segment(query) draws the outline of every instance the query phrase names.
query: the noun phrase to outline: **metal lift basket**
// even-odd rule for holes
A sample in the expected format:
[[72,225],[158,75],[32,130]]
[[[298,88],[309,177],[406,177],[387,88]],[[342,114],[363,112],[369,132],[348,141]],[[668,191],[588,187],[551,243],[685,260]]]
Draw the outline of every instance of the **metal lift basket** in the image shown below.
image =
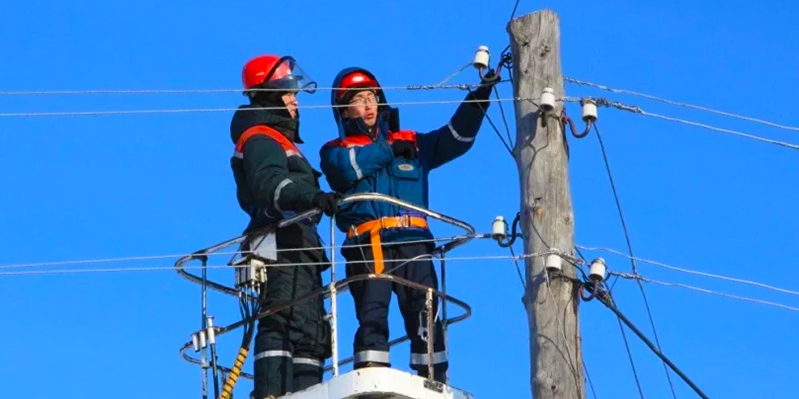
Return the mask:
[[[322,296],[331,300],[330,309],[332,355],[331,364],[324,369],[333,375],[325,381],[302,391],[289,394],[284,399],[335,399],[358,398],[393,399],[474,399],[471,394],[433,380],[433,334],[429,335],[427,342],[429,376],[425,378],[393,368],[366,368],[339,374],[339,367],[352,362],[352,357],[339,360],[337,321],[337,294],[348,289],[349,283],[357,281],[383,279],[426,292],[428,326],[433,324],[432,304],[434,299],[440,299],[445,343],[447,339],[447,326],[471,317],[471,306],[447,294],[446,285],[446,253],[476,237],[474,228],[465,222],[385,195],[368,193],[352,195],[343,199],[341,203],[368,201],[386,202],[463,229],[466,234],[440,241],[431,255],[421,256],[402,262],[395,269],[415,260],[439,257],[441,270],[441,291],[388,274],[363,274],[340,280],[336,280],[335,239],[335,223],[331,219],[330,238],[330,283],[320,289],[298,298],[263,310],[249,318],[225,326],[215,327],[207,311],[207,293],[209,289],[239,298],[255,299],[257,295],[245,280],[260,281],[262,277],[260,268],[269,267],[269,263],[242,250],[244,244],[256,237],[265,237],[279,229],[318,215],[320,211],[315,209],[294,215],[264,229],[223,242],[179,259],[174,266],[180,276],[202,287],[202,318],[201,329],[192,335],[192,339],[179,349],[183,359],[203,368],[202,389],[204,399],[208,397],[208,370],[212,371],[215,397],[219,397],[219,376],[234,374],[235,378],[253,379],[253,375],[216,363],[216,339],[259,319],[303,301]],[[232,287],[210,280],[207,275],[208,257],[235,245],[240,246],[228,263],[236,268],[236,285]],[[452,303],[463,310],[462,314],[451,318],[447,316],[447,303]],[[191,262],[201,262],[201,272],[199,276],[189,272],[186,267]],[[407,335],[389,342],[391,347],[408,340]],[[191,356],[188,352],[192,348],[201,355],[199,359]]]

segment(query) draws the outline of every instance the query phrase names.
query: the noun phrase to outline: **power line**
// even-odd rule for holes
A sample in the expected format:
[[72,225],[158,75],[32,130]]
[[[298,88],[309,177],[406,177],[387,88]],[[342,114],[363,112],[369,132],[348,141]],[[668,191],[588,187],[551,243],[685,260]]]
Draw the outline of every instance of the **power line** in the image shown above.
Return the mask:
[[628,356],[631,366],[636,384],[641,399],[645,399],[645,398],[640,381],[636,368],[632,353],[629,344],[621,319],[617,317],[617,319],[623,340]]
[[[245,90],[241,88],[223,88],[221,89],[97,89],[75,90],[32,90],[10,91],[0,91],[0,96],[44,96],[67,95],[127,95],[150,94],[214,94],[241,93]],[[390,91],[397,90],[416,91],[439,90],[455,89],[464,90],[472,88],[477,88],[481,84],[444,84],[466,68],[462,68],[452,75],[443,81],[437,84],[420,84],[393,86],[381,86],[381,90]],[[361,88],[348,88],[318,87],[314,90],[325,91],[335,91],[363,90]],[[262,92],[285,91],[285,89],[267,88],[258,88],[246,90],[253,92]],[[507,82],[507,80],[501,80],[496,84]]]
[[[109,263],[150,260],[173,259],[199,254],[198,253],[189,253],[166,255],[152,255],[108,258],[86,259],[80,260],[45,262],[16,264],[0,265],[0,269],[10,269],[40,267],[46,267],[70,265]],[[472,235],[465,235],[427,239],[399,242],[389,242],[383,243],[383,246],[389,246],[407,244],[422,244],[445,241],[449,241],[467,238],[490,238],[490,236],[485,234],[476,234]],[[330,250],[341,249],[345,245],[335,245],[331,246],[306,247],[298,248],[278,248],[275,252],[279,253],[316,250]],[[254,251],[228,251],[226,252],[214,252],[202,253],[203,256],[210,256],[244,254],[250,254]],[[346,245],[347,248],[355,248],[371,246],[370,242],[365,244],[358,244]]]
[[[35,90],[13,91],[0,91],[0,96],[56,95],[85,95],[108,94],[203,94],[226,93],[240,93],[245,90],[241,88],[235,88],[233,89],[100,89],[78,90]],[[466,90],[479,87],[482,83],[470,84],[445,84],[449,81],[472,65],[471,61],[455,71],[440,82],[436,84],[421,84],[386,86],[381,86],[380,90],[407,90],[411,91],[424,90],[455,89]],[[362,90],[362,88],[356,87],[350,88],[328,87],[312,87],[313,90],[336,91]],[[279,88],[255,88],[246,90],[250,92],[267,92],[286,91],[285,89]],[[496,84],[508,82],[504,80],[498,80]]]
[[[97,116],[120,115],[161,114],[200,113],[229,112],[235,112],[241,108],[191,108],[189,109],[166,109],[132,110],[92,111],[39,112],[0,113],[0,117],[37,117],[60,116]],[[422,105],[445,104],[452,104],[486,102],[519,101],[529,100],[524,98],[506,98],[493,100],[489,98],[484,100],[445,100],[423,101],[395,102],[389,103],[392,105]],[[337,104],[335,105],[301,105],[296,108],[300,109],[328,109],[348,107],[346,104]],[[284,109],[284,107],[252,107],[242,109],[243,111],[274,110]]]
[[683,119],[666,116],[648,112],[642,110],[642,115],[653,117],[669,121],[676,122],[692,126],[704,128],[706,129],[734,135],[759,141],[786,147],[792,149],[799,150],[799,145],[772,139],[762,137],[747,133],[724,128],[721,128],[710,125]]
[[488,114],[486,110],[481,107],[480,108],[486,118],[486,119],[492,127],[494,131],[512,158],[513,156],[513,150],[505,140],[501,134],[499,130],[493,121]]
[[[79,265],[122,262],[171,259],[194,255],[192,254],[175,254],[171,255],[153,255],[137,256],[110,258],[91,259],[64,261],[43,262],[0,265],[0,269],[15,269],[39,267],[49,267],[71,265]],[[230,251],[228,252],[219,252],[204,254],[206,256],[211,256],[232,255],[240,253],[247,253],[244,251]]]
[[[509,144],[505,140],[496,125],[493,121],[489,115],[487,111],[483,106],[478,104],[478,107],[482,112],[486,119],[489,123],[500,140],[512,158],[514,156],[513,151]],[[497,88],[494,88],[495,93]],[[498,96],[497,100],[500,100]],[[501,102],[498,103],[501,105]],[[504,113],[503,116],[504,118]]]
[[[665,268],[666,269],[701,276],[750,285],[771,290],[778,292],[799,296],[799,291],[794,291],[754,281],[744,279],[709,273],[687,269],[670,265],[660,262],[637,257],[635,260]],[[629,258],[629,255],[613,249],[600,247],[580,247],[583,249],[589,251],[602,251]]]
[[[151,267],[108,268],[102,269],[68,269],[48,270],[0,272],[0,276],[42,275],[59,274],[114,273],[124,272],[153,271],[175,271],[175,266],[164,266],[162,267],[155,266]],[[493,260],[524,259],[532,257],[541,256],[549,254],[551,252],[544,252],[542,253],[523,254],[518,256],[498,255],[494,255],[463,257],[446,257],[447,262],[460,261]],[[266,265],[269,267],[287,267],[310,266],[330,265],[332,262],[292,262],[288,263],[276,263]],[[222,269],[226,268],[249,267],[246,265],[239,266],[233,265],[208,265],[206,266],[184,266],[183,269]],[[373,263],[371,260],[354,260],[352,261],[338,261],[332,263],[339,264]],[[396,262],[405,262],[415,260],[415,258],[409,258],[405,259],[386,259],[383,261],[387,263]]]
[[686,382],[698,395],[704,399],[708,399],[708,398],[697,385],[664,355],[660,349],[655,347],[637,327],[618,309],[610,296],[606,293],[599,292],[598,295],[598,299],[617,316],[617,319],[624,322],[652,351],[654,353]]
[[598,397],[595,390],[594,385],[590,376],[589,371],[587,365],[583,359],[583,366],[586,377],[587,380],[594,399],[598,399]]
[[[684,124],[692,126],[729,134],[771,144],[782,146],[792,149],[799,150],[799,145],[791,143],[763,137],[730,129],[722,128],[702,123],[692,121],[658,114],[645,111],[639,107],[627,105],[617,101],[610,101],[604,98],[598,98],[595,103],[599,106],[604,106],[630,112],[641,115]],[[578,102],[582,99],[571,97],[567,97],[562,100],[568,102]]]
[[[502,102],[498,102],[499,107],[508,140],[508,146],[511,146],[511,148],[515,148],[515,144],[510,132],[509,125],[506,118],[503,105],[502,107]],[[496,99],[500,100],[499,92],[495,86],[493,91],[494,91]],[[512,150],[511,155],[513,156]]]
[[516,0],[512,13],[509,20],[512,21],[514,17],[517,10],[517,8],[520,2],[520,0]]
[[637,273],[637,268],[633,254],[629,233],[627,228],[622,209],[619,197],[613,177],[606,150],[596,122],[592,124],[596,133],[601,152],[603,158],[604,164],[611,188],[617,209],[618,214],[624,234],[632,265],[632,269],[634,273]]
[[[616,188],[604,143],[598,128],[598,124],[594,121],[593,126],[597,136],[612,191],[623,230],[630,258],[633,273],[637,274],[637,266],[634,257],[629,232],[626,225],[619,196]],[[645,306],[658,348],[662,351],[648,299],[642,283],[638,280],[638,284],[643,298]],[[663,362],[664,369],[673,397],[676,399],[676,393],[669,373],[665,362]]]
[[519,278],[522,286],[522,288],[526,290],[526,282],[518,262],[518,259],[512,246],[507,247],[509,248],[512,258],[514,264]]
[[[431,85],[431,89],[442,87],[450,80],[461,73],[468,68],[472,66],[472,61],[464,65],[460,68],[451,74],[447,76],[444,80],[435,85]],[[480,86],[480,84],[473,84],[469,87],[475,88]],[[462,86],[457,88],[465,87],[467,85],[454,85],[457,86]]]
[[[634,360],[628,342],[621,320],[617,318],[619,323],[620,330],[622,335],[633,372],[639,394],[643,399],[643,393],[637,373]],[[585,257],[580,249],[580,246],[575,244],[575,249],[579,256],[583,261],[587,263],[587,261]],[[591,388],[595,398],[596,398],[596,394],[593,389],[593,384],[591,384]],[[590,377],[588,377],[588,371],[586,367],[586,374],[590,381]],[[584,274],[584,279],[589,280]],[[612,291],[612,286],[609,290]]]
[[799,312],[799,308],[786,305],[774,302],[766,301],[754,298],[734,295],[721,292],[679,283],[664,282],[633,274],[616,272],[609,272],[609,274],[615,275],[621,278],[642,281],[648,283],[666,286],[683,288],[695,291],[737,300],[771,306],[793,311]]
[[645,98],[661,102],[672,105],[684,107],[738,119],[762,124],[773,127],[791,131],[799,131],[799,127],[779,124],[765,120],[736,114],[728,112],[682,102],[675,101],[651,95],[624,89],[617,89],[602,85],[564,76],[564,81],[576,84],[595,88],[611,92],[631,95]]

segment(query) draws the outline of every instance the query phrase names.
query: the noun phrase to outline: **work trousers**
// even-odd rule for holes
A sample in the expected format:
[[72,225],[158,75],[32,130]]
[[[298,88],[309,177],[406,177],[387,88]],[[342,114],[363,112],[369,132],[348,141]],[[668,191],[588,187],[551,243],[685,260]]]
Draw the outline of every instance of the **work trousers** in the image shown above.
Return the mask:
[[[330,324],[323,318],[326,314],[322,295],[304,301],[259,320],[255,341],[254,372],[255,379],[254,390],[254,399],[262,399],[270,396],[279,397],[290,392],[298,392],[322,381],[324,360],[331,356]],[[267,278],[262,297],[263,310],[285,303],[321,288],[321,276],[322,266],[314,265],[292,266],[267,267]],[[323,250],[280,251],[277,263],[308,263],[329,262]]]
[[[426,291],[412,288],[398,283],[382,280],[368,280],[350,283],[350,291],[355,303],[356,315],[359,323],[354,342],[354,365],[356,369],[369,365],[390,367],[388,340],[389,336],[388,311],[392,290],[397,296],[400,310],[404,320],[405,330],[411,342],[411,357],[410,366],[421,376],[428,377],[427,336]],[[401,266],[402,260],[430,254],[432,249],[428,244],[383,244],[383,254],[385,266],[384,272],[437,290],[438,282],[433,262],[429,259],[413,261]],[[433,359],[435,380],[445,382],[448,365],[441,322],[438,316],[438,299],[434,296],[432,311],[434,315],[434,348]],[[347,247],[342,251],[347,261],[347,277],[374,272],[374,257],[369,245],[360,245],[356,247]]]

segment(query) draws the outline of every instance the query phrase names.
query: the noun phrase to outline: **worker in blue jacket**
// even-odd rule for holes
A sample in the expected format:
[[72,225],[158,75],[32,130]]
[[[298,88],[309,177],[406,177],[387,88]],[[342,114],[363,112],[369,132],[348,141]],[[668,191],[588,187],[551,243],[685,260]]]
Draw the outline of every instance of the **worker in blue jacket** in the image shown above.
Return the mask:
[[[485,84],[468,94],[446,125],[427,134],[397,128],[396,109],[389,107],[384,92],[373,74],[363,68],[346,68],[339,73],[333,84],[332,99],[334,117],[339,129],[339,138],[324,145],[320,152],[322,169],[331,188],[345,195],[360,193],[380,193],[423,207],[428,208],[428,174],[434,169],[462,155],[471,148],[484,118],[492,85]],[[403,260],[431,254],[434,247],[426,216],[382,201],[351,202],[342,206],[336,218],[337,227],[348,236],[341,252],[347,260],[347,276],[369,273],[387,273],[437,289],[438,283],[434,266],[430,258],[410,262],[399,267]],[[427,377],[427,333],[425,305],[426,292],[382,280],[369,280],[351,283],[350,290],[354,299],[359,326],[354,340],[354,367],[390,367],[388,347],[388,308],[392,290],[396,293],[407,333],[411,340],[411,366],[420,376]],[[448,364],[438,308],[435,303],[434,350],[434,379],[445,383]]]

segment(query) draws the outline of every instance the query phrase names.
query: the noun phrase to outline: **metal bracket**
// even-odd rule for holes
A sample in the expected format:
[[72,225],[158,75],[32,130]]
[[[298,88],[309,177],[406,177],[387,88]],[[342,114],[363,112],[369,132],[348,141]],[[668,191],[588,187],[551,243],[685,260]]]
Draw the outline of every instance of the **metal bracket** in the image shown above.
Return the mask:
[[443,393],[444,389],[444,384],[440,382],[436,381],[432,381],[428,379],[424,379],[424,386],[425,388],[439,393]]

